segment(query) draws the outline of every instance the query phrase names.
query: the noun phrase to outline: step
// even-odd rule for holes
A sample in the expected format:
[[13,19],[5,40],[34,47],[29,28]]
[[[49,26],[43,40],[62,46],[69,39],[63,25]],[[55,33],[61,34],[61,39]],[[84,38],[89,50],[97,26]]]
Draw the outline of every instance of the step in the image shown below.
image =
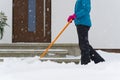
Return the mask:
[[[46,49],[50,43],[0,43],[0,49]],[[78,56],[80,55],[80,50],[78,44],[72,43],[56,43],[50,48],[53,49],[65,49],[69,51],[67,52],[71,55]]]
[[[36,60],[39,60],[44,62],[44,61],[53,61],[58,63],[61,63],[64,62],[64,63],[70,63],[70,62],[74,62],[75,64],[78,64],[80,60],[80,56],[75,57],[75,56],[72,56],[72,57],[67,57],[67,56],[63,58],[50,58],[50,57],[43,57],[43,58],[40,58],[39,56],[36,56],[36,58],[33,57],[28,57],[28,58],[31,58],[29,59],[30,61],[29,62],[32,62]],[[4,62],[4,60],[5,58],[14,58],[14,57],[0,57],[0,62]],[[24,60],[24,58],[26,59],[26,57],[20,57],[21,59]],[[17,58],[16,58],[17,59]],[[30,60],[31,59],[31,60]]]
[[74,57],[66,58],[68,57],[60,58],[45,58],[47,57],[43,58],[41,58],[38,60],[45,61],[49,61],[47,60],[54,61],[60,63],[65,62],[66,63],[75,62],[73,63],[78,64],[80,60],[80,59],[79,55],[78,57]]
[[[23,48],[27,49],[42,49],[40,48],[45,49],[49,46],[50,43],[5,43],[7,44],[3,43],[0,43],[0,49],[11,49],[9,48],[14,49],[19,49],[17,48],[25,49]],[[52,48],[61,47],[75,47],[79,48],[78,45],[79,44],[69,43],[57,43],[53,45]]]
[[[0,49],[0,57],[32,57],[38,55],[38,56],[46,50],[44,49]],[[47,53],[46,57],[61,57],[59,56],[63,57],[68,54],[68,50],[64,49],[49,49],[48,53]]]

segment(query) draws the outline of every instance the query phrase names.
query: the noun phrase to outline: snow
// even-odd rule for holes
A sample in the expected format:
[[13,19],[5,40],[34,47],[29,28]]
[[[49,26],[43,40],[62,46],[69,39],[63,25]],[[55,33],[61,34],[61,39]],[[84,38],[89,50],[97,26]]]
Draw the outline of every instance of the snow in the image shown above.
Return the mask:
[[3,58],[1,57],[0,59],[4,59],[4,62],[0,62],[0,80],[119,80],[120,78],[119,76],[120,72],[120,54],[118,53],[110,53],[99,50],[96,51],[99,52],[101,56],[105,58],[106,62],[101,63],[97,64],[95,64],[92,62],[87,65],[84,65],[71,63],[65,64],[67,63],[59,63],[48,61],[43,62],[39,61],[39,57],[33,57],[23,58],[25,57],[19,58],[13,58],[9,57],[7,58]]

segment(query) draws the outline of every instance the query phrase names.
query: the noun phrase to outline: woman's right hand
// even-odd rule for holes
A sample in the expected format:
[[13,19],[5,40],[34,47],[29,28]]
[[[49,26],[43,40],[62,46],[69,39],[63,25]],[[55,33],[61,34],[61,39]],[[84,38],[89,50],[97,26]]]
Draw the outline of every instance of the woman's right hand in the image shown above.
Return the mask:
[[[73,21],[76,17],[76,14],[72,14],[74,15],[70,15],[67,20],[68,22],[72,19]],[[71,22],[72,24],[72,21]]]

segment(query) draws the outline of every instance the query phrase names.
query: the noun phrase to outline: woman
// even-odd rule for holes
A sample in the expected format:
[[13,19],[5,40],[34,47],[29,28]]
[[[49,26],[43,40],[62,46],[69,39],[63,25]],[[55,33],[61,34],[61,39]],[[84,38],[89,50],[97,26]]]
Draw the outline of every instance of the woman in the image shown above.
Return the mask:
[[81,52],[81,65],[85,65],[89,63],[91,60],[95,62],[93,63],[97,63],[96,64],[100,62],[104,62],[105,61],[92,47],[89,43],[88,36],[88,32],[91,26],[90,12],[91,8],[91,1],[89,0],[77,0],[75,6],[74,14],[69,16],[68,19],[69,22],[71,19],[74,20],[75,25],[76,25],[78,36],[79,41],[79,45]]

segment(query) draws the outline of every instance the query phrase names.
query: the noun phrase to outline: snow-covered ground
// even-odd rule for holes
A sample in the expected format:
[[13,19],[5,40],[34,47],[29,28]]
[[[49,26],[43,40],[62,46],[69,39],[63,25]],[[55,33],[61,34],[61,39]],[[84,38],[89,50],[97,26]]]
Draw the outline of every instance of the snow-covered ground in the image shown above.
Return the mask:
[[62,64],[58,63],[49,61],[45,62],[42,62],[38,60],[38,57],[30,58],[4,58],[4,62],[0,62],[0,80],[120,80],[120,54],[109,53],[99,50],[96,52],[99,52],[101,56],[105,58],[106,62],[101,63],[97,64],[95,64],[92,62],[87,65],[81,65],[79,64],[77,65],[73,63],[67,63],[69,64],[63,63]]

